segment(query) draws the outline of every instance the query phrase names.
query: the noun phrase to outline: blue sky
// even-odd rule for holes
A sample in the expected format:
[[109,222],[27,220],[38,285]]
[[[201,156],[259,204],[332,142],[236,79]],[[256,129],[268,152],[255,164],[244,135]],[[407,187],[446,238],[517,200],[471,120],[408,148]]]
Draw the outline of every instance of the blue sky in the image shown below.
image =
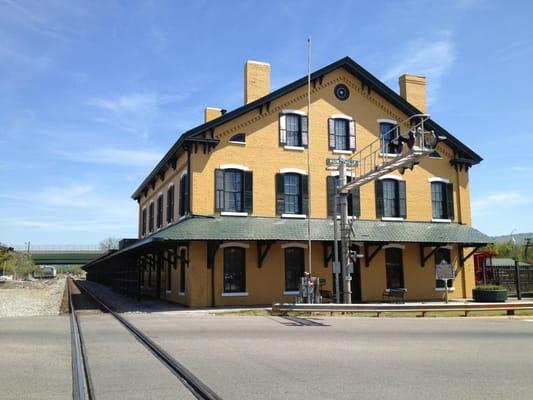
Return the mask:
[[183,131],[202,122],[204,106],[218,106],[230,110],[243,104],[243,65],[247,58],[271,62],[273,90],[306,74],[306,36],[313,39],[313,70],[348,55],[397,91],[397,77],[405,72],[427,75],[429,110],[433,118],[486,159],[470,170],[473,225],[488,234],[533,231],[533,129],[530,124],[533,113],[533,46],[532,1],[472,1],[338,1],[328,10],[321,1],[51,1],[0,1],[0,242],[19,244],[29,240],[35,244],[94,244],[107,237],[135,237],[137,230],[137,205],[129,196]]

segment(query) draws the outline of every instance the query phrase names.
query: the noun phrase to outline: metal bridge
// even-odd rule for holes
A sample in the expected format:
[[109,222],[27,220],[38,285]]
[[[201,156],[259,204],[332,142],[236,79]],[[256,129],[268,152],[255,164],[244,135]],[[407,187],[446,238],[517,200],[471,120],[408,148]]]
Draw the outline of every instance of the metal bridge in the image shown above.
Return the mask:
[[36,265],[84,265],[107,253],[107,251],[101,249],[97,246],[60,245],[30,246],[25,245],[25,246],[14,245],[13,248],[18,251],[28,253]]

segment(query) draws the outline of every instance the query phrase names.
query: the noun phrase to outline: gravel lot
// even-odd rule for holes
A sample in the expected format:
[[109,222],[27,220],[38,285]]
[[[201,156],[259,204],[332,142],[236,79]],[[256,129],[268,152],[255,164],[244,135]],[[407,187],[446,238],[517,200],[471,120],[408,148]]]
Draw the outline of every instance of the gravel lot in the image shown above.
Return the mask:
[[5,317],[31,316],[40,315],[58,315],[65,286],[65,279],[60,277],[52,281],[16,282],[8,282],[0,285],[0,318]]

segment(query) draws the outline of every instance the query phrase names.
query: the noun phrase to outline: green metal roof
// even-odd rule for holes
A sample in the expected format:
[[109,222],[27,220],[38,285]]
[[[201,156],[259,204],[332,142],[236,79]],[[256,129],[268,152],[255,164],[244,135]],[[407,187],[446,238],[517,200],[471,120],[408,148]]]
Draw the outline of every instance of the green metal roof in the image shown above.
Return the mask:
[[[136,243],[136,247],[146,242],[154,240],[176,240],[180,241],[197,240],[307,240],[307,219],[270,218],[254,217],[192,217],[156,233]],[[354,222],[352,240],[364,242],[400,242],[433,243],[484,244],[492,242],[489,237],[469,226],[455,223],[403,222],[396,222],[369,220],[358,220]],[[311,240],[333,241],[333,221],[329,219],[311,219]]]

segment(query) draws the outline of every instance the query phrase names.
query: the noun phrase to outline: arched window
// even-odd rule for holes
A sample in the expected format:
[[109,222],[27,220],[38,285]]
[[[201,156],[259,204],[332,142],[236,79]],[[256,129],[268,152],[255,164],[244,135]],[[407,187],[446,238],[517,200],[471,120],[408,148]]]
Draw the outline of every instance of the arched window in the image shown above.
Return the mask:
[[277,214],[283,216],[298,215],[303,215],[308,213],[308,176],[306,175],[293,172],[282,173],[276,174],[276,210]]
[[448,219],[452,220],[454,217],[453,190],[453,184],[448,183],[443,181],[435,181],[431,183],[432,207],[432,219],[442,219],[446,220]]
[[174,186],[173,184],[168,187],[167,192],[167,204],[166,209],[167,207],[167,220],[166,218],[167,223],[169,223],[173,222],[174,216]]
[[157,223],[156,225],[158,229],[162,227],[163,221],[163,196],[164,195],[160,194],[157,199]]
[[219,169],[215,170],[215,186],[216,190],[215,197],[215,210],[221,212],[251,212],[252,208],[252,172],[233,168]]
[[376,209],[378,218],[406,218],[406,192],[405,181],[393,179],[382,179],[375,182],[376,192]]
[[386,248],[385,251],[386,277],[387,288],[390,289],[404,288],[403,264],[402,255],[402,249],[398,248]]
[[333,150],[344,151],[352,151],[356,149],[355,126],[355,121],[347,116],[333,116],[328,120],[329,140],[329,148]]
[[229,140],[230,143],[245,143],[246,141],[246,137],[244,133],[240,133],[233,135]]
[[381,152],[385,154],[397,154],[400,152],[401,146],[396,143],[393,143],[393,140],[397,137],[398,133],[398,126],[395,122],[392,121],[388,122],[379,122],[379,126],[381,143]]
[[305,268],[304,248],[300,247],[285,247],[285,291],[297,291],[299,286],[300,278],[303,277]]
[[245,256],[245,248],[241,247],[226,247],[224,250],[224,293],[242,293],[246,292]]
[[307,147],[308,143],[308,117],[297,110],[284,110],[280,116],[280,144],[291,147]]
[[189,194],[188,181],[188,177],[187,172],[181,176],[179,186],[180,184],[179,191],[179,216],[183,216],[189,213]]
[[153,201],[152,201],[149,206],[149,232],[152,232],[154,229],[154,205]]
[[142,229],[141,230],[142,236],[145,236],[147,232],[146,233],[147,225],[147,210],[145,207],[142,211],[141,224]]

